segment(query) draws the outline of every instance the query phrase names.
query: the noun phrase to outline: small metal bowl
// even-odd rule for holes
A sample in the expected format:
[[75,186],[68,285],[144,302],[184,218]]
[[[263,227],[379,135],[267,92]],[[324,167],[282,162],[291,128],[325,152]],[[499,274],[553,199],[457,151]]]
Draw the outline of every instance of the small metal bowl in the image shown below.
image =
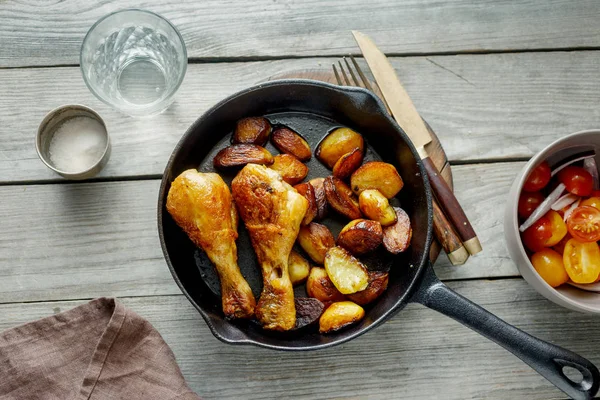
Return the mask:
[[[106,126],[100,115],[90,108],[82,105],[63,105],[49,112],[42,121],[38,129],[36,140],[36,149],[39,157],[44,164],[53,171],[67,179],[74,180],[81,180],[90,178],[98,174],[106,164],[110,156],[111,147],[110,140]],[[73,172],[74,171],[63,171],[54,166],[50,158],[49,149],[51,139],[59,126],[66,121],[76,117],[86,117],[97,121],[104,127],[106,134],[106,145],[101,157],[95,164],[85,170]]]

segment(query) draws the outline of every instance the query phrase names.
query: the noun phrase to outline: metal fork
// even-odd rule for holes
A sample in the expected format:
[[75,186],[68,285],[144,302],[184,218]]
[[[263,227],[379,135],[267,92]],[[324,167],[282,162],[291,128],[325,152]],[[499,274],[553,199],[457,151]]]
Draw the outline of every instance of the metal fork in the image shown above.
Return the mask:
[[[381,94],[381,92],[378,86],[375,90],[370,81],[363,72],[355,59],[352,55],[348,55],[353,65],[356,72],[355,74],[346,57],[341,57],[346,66],[347,72],[344,68],[341,60],[338,60],[338,63],[340,72],[338,75],[338,69],[335,64],[332,64],[333,71],[339,86],[353,86],[365,88],[374,93],[384,104],[390,116],[391,112],[385,100]],[[356,73],[359,77],[360,81],[356,78]]]

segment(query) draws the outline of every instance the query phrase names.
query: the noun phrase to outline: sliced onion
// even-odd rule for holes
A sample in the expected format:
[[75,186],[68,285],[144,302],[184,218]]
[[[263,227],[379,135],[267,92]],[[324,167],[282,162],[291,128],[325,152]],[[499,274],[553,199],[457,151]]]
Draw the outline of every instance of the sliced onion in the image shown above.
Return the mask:
[[551,210],[551,206],[560,198],[566,188],[564,184],[560,183],[549,195],[534,211],[527,219],[519,228],[520,231],[523,232],[528,228],[532,226],[537,220],[543,216],[549,211]]
[[551,205],[551,209],[557,211],[562,209],[567,206],[568,206],[579,199],[579,197],[573,194],[569,193],[567,193],[561,197]]
[[566,223],[567,220],[575,209],[578,207],[581,201],[581,199],[578,199],[578,200],[574,202],[568,210],[564,213],[563,219]]
[[560,171],[566,167],[577,162],[586,160],[587,159],[595,157],[595,151],[588,151],[579,153],[565,159],[561,161],[563,163],[553,169],[551,173],[552,178]]
[[594,183],[593,189],[596,190],[600,189],[599,184],[599,174],[596,162],[595,163],[595,158],[591,157],[593,158],[586,158],[584,161],[583,165],[584,169],[588,171],[592,176]]

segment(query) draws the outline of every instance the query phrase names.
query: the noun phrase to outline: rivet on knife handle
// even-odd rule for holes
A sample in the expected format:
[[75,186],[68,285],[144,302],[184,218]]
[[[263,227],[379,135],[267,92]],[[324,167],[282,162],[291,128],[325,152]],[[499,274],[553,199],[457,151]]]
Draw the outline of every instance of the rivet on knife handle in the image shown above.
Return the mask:
[[454,265],[461,265],[465,263],[469,257],[469,254],[458,237],[458,235],[439,207],[435,199],[432,203],[433,209],[433,224],[435,237],[441,245],[446,253],[450,262]]
[[421,159],[424,165],[426,170],[434,193],[440,205],[444,210],[446,215],[456,229],[463,242],[464,245],[468,252],[473,255],[478,253],[482,250],[480,242],[475,233],[465,213],[447,184],[429,157]]

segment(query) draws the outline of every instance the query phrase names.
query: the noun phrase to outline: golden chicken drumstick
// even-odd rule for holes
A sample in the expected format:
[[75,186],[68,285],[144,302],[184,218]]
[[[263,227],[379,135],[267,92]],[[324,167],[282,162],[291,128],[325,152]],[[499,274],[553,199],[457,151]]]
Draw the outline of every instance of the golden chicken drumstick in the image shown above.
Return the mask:
[[237,228],[238,218],[229,188],[219,175],[214,173],[200,173],[192,168],[180,174],[172,183],[167,198],[166,208],[176,222],[185,232],[193,243],[205,251],[208,257],[215,266],[220,279],[223,311],[226,316],[232,318],[253,318],[256,301],[248,284],[241,274],[237,261],[237,249],[235,241],[238,237]]
[[256,308],[256,316],[265,329],[284,331],[294,328],[296,320],[293,289],[288,272],[288,258],[299,231],[300,225],[308,208],[308,201],[281,178],[278,173],[261,165],[247,164],[232,181],[232,193],[241,217],[248,231],[263,274],[263,290]]

